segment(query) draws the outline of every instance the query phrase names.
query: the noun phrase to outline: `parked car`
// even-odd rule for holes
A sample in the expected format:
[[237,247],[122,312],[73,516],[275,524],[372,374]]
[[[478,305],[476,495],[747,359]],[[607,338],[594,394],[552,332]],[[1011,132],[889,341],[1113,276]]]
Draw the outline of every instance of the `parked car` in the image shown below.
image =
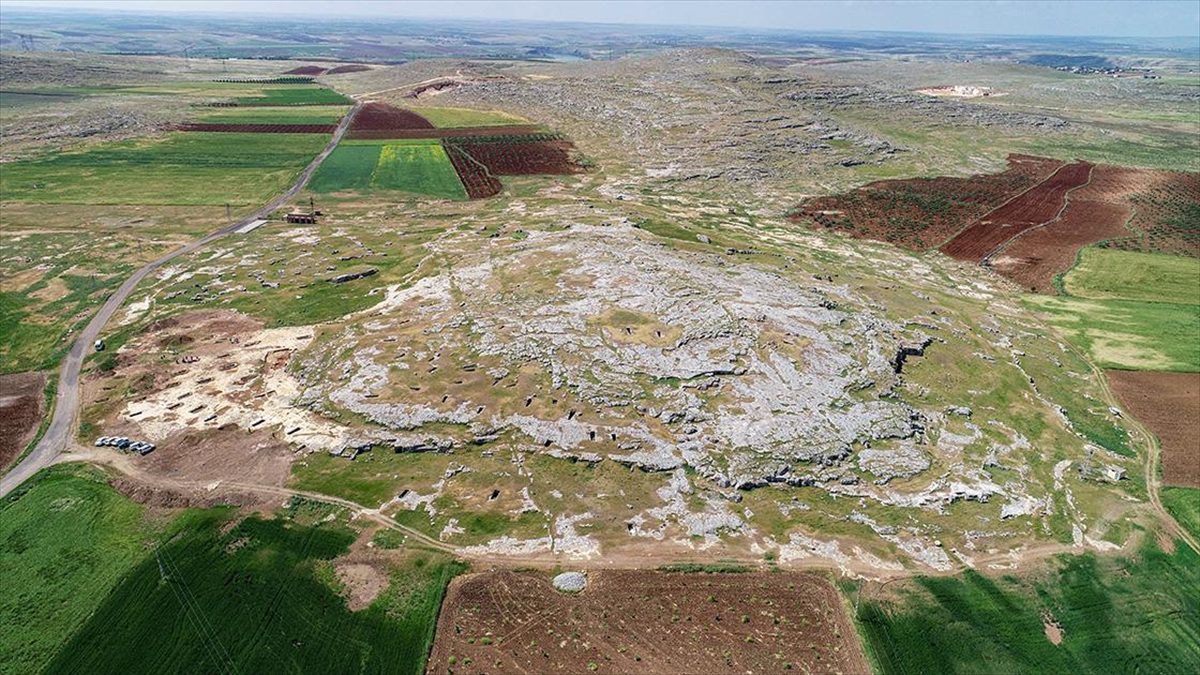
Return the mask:
[[101,447],[107,445],[110,437],[100,437],[95,440],[94,445],[97,447]]

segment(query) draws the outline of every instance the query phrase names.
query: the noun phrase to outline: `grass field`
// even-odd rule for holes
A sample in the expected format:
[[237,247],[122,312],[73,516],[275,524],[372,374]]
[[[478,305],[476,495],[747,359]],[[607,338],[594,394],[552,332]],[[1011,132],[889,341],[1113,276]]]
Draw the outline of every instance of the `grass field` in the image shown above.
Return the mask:
[[318,86],[305,86],[286,85],[282,86],[263,86],[260,94],[236,97],[236,101],[241,105],[254,106],[293,106],[335,104],[352,105],[352,100],[334,91]]
[[267,106],[220,108],[204,109],[193,117],[190,121],[202,123],[229,124],[330,124],[338,122],[349,108],[342,106]]
[[1169,486],[1163,488],[1161,498],[1164,505],[1181,525],[1196,537],[1200,537],[1200,488],[1193,488]]
[[[977,673],[981,674],[1093,672],[1118,673],[1188,673],[1200,659],[1200,607],[1194,600],[1200,592],[1200,557],[1180,542],[1170,555],[1148,544],[1135,559],[1099,558],[1092,555],[1061,557],[1046,573],[992,578],[973,571],[954,577],[924,578],[906,584],[888,599],[876,599],[869,594],[857,599],[856,620],[868,653],[879,673]],[[1056,624],[1061,631],[1061,644],[1055,646],[1047,635],[1046,623]]]
[[98,470],[75,465],[60,465],[38,474],[0,505],[0,568],[5,590],[0,599],[0,673],[24,673],[40,671],[66,638],[87,620],[125,573],[149,553],[145,541],[155,536],[158,529],[144,521],[142,507],[126,499],[106,484],[104,475]]
[[1077,264],[1064,278],[1064,288],[1073,296],[1095,299],[1117,299],[1186,304],[1200,304],[1200,260],[1179,256],[1172,256],[1089,247],[1082,250]]
[[171,133],[162,137],[106,144],[79,151],[57,154],[34,160],[8,163],[0,174],[0,191],[5,201],[50,203],[105,204],[249,205],[263,203],[284,189],[329,140],[319,134]]
[[129,572],[47,666],[47,672],[181,673],[186,672],[283,672],[306,673],[357,672],[422,673],[446,582],[463,567],[433,553],[413,556],[391,570],[389,588],[367,608],[351,613],[329,577],[328,562],[345,552],[355,535],[339,523],[302,524],[299,519],[249,517],[223,533],[231,511],[221,509],[186,513],[177,523],[178,534],[159,545]]
[[339,145],[315,175],[310,187],[314,192],[367,191],[397,191],[448,199],[466,199],[466,192],[439,141],[420,140],[415,141],[359,142],[345,142]]
[[429,121],[436,127],[441,128],[475,127],[484,126],[501,126],[519,124],[529,124],[527,119],[498,110],[481,110],[461,108],[436,107],[409,108]]
[[1028,306],[1045,312],[1050,323],[1060,329],[1067,338],[1087,352],[1098,365],[1117,369],[1192,372],[1200,371],[1200,342],[1195,337],[1200,334],[1200,305],[1189,305],[1141,302],[1126,300],[1100,300],[1054,297],[1028,296],[1023,300]]

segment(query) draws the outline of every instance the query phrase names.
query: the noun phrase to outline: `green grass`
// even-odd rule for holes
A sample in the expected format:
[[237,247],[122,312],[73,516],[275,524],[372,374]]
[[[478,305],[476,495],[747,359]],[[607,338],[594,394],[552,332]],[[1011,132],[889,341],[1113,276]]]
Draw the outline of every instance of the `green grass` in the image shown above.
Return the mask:
[[[1172,555],[1147,545],[1136,559],[1098,558],[1092,554],[1059,558],[1047,574],[994,579],[972,571],[953,577],[922,578],[901,587],[895,599],[858,598],[855,618],[869,656],[880,673],[977,673],[981,674],[1094,672],[1115,673],[1188,673],[1200,659],[1200,605],[1194,601],[1200,592],[1200,556],[1180,542]],[[1062,627],[1063,642],[1056,646],[1045,636],[1044,617],[1050,617]]]
[[346,551],[356,535],[339,524],[302,525],[290,520],[249,517],[222,534],[231,512],[223,509],[188,513],[187,526],[131,570],[50,662],[47,672],[183,673],[188,672],[378,672],[419,673],[423,670],[445,585],[463,566],[432,553],[414,558],[392,571],[390,588],[364,610],[352,613],[332,586],[329,562]]
[[1164,505],[1181,526],[1194,536],[1200,538],[1200,488],[1193,488],[1170,486],[1162,488],[1161,498]]
[[367,191],[398,191],[449,199],[466,199],[466,193],[442,146],[437,141],[389,142],[380,143],[352,143],[339,145],[314,176],[310,189],[317,192],[332,192],[348,190]]
[[1082,250],[1077,265],[1064,277],[1064,287],[1070,295],[1093,299],[1116,299],[1185,304],[1200,304],[1200,261],[1194,258],[1088,247]]
[[528,124],[526,119],[497,110],[479,110],[462,108],[440,107],[409,108],[414,112],[425,118],[439,128],[477,127],[482,126],[502,126]]
[[353,104],[352,100],[332,90],[317,86],[264,86],[260,95],[237,97],[236,101],[241,105],[256,106],[289,106],[335,104]]
[[38,672],[54,654],[64,639],[82,625],[126,572],[149,553],[144,540],[155,535],[155,528],[143,521],[143,508],[111,489],[100,471],[77,465],[60,465],[41,472],[0,504],[0,573],[5,591],[0,598],[0,673]]
[[1200,342],[1195,337],[1200,334],[1200,305],[1187,305],[1116,300],[1101,300],[1030,296],[1023,299],[1027,305],[1045,312],[1050,323],[1060,329],[1069,340],[1087,352],[1098,365],[1110,368],[1137,370],[1200,372]]
[[0,174],[0,192],[6,201],[45,203],[108,204],[249,205],[263,203],[287,187],[303,167],[318,153],[328,140],[323,134],[170,133],[163,137],[110,143],[78,151],[60,153],[33,160],[8,163]]
[[341,106],[265,106],[253,107],[212,108],[194,116],[191,121],[202,123],[231,124],[332,124],[338,122],[349,109]]

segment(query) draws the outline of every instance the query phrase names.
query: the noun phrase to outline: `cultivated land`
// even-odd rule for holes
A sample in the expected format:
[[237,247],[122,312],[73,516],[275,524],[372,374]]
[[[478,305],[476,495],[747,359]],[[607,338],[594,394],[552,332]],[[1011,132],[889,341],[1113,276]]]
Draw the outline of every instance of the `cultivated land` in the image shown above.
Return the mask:
[[[662,48],[660,34],[597,37],[551,26],[519,37],[444,26],[409,42],[410,25],[357,42],[345,26],[230,26],[214,35],[203,18],[187,18],[193,59],[18,53],[0,32],[4,174],[0,268],[4,372],[53,371],[106,296],[137,273],[103,314],[106,350],[91,353],[91,332],[65,364],[84,373],[58,394],[60,414],[34,458],[83,462],[48,468],[16,489],[0,509],[5,577],[22,580],[16,606],[2,603],[18,670],[239,670],[457,672],[1027,671],[1112,670],[1171,672],[1196,660],[1197,490],[1178,486],[1179,441],[1195,438],[1195,415],[1163,415],[1186,406],[1190,389],[1157,383],[1200,368],[1194,274],[1198,188],[1194,66],[1185,47],[1129,46],[1123,57],[1163,78],[1102,77],[996,60],[971,40],[896,44],[878,36],[756,39],[750,51]],[[117,44],[83,26],[84,42],[149,52],[180,37],[169,28],[126,27],[131,41]],[[1112,50],[1091,40],[1028,44],[1010,39],[1013,60],[1053,50]],[[92,443],[104,434],[156,442],[145,457]],[[953,82],[1004,94],[952,99],[917,92]],[[548,581],[561,570],[588,572],[586,589],[566,595]],[[231,54],[304,57],[306,61],[194,59],[217,44]],[[341,67],[324,59],[354,51],[373,63]],[[1144,403],[1126,402],[1118,379],[1129,375]],[[296,179],[314,155],[323,160],[307,185]],[[349,135],[318,157],[340,120]],[[526,40],[536,60],[502,58]],[[316,223],[283,222],[313,204]],[[1157,370],[1107,376],[1100,366]],[[168,263],[142,266],[186,244]],[[945,54],[988,56],[951,64]]]
[[1118,397],[1131,413],[1146,424],[1159,439],[1163,448],[1163,481],[1170,485],[1200,487],[1200,437],[1195,420],[1200,419],[1200,373],[1162,373],[1119,371],[1108,371],[1108,378]]
[[826,578],[807,574],[716,574],[646,571],[606,571],[588,575],[586,589],[577,595],[556,591],[545,576],[497,571],[460,577],[451,583],[439,620],[438,636],[426,671],[431,674],[468,672],[511,673],[542,672],[652,673],[778,671],[859,673],[868,668],[836,590]]

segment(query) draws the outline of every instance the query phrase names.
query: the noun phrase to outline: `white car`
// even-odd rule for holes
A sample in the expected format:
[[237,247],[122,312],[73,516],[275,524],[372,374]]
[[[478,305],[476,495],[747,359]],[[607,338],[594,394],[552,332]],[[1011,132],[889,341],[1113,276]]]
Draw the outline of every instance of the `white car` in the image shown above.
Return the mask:
[[97,447],[101,447],[107,445],[109,441],[109,437],[100,437],[95,440],[94,445]]

